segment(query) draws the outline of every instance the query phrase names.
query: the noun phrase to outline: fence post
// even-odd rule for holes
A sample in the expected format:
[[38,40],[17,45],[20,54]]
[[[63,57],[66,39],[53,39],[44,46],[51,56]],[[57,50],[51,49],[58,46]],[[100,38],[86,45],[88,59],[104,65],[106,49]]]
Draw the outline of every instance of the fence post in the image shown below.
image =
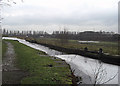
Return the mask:
[[99,54],[98,59],[101,60],[103,52],[103,49],[101,47],[99,50]]
[[84,51],[87,52],[88,50],[87,46],[86,48],[85,46]]

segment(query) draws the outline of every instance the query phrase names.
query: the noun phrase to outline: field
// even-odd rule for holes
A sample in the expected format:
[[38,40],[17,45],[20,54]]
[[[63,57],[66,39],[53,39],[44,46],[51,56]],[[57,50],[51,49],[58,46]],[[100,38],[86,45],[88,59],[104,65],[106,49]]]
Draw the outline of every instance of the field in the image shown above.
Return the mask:
[[118,43],[116,42],[109,42],[101,41],[98,43],[86,43],[82,44],[84,43],[79,43],[78,40],[68,40],[68,42],[66,43],[60,43],[62,42],[58,39],[55,39],[51,38],[53,39],[47,38],[40,38],[38,39],[33,39],[35,40],[39,43],[43,43],[50,44],[62,47],[76,49],[82,49],[82,50],[86,47],[89,49],[87,50],[93,51],[97,51],[101,48],[102,48],[104,53],[109,53],[111,55],[118,55]]
[[[16,41],[12,41],[4,40],[7,41],[13,44],[14,46],[16,57],[16,66],[21,69],[25,71],[29,71],[28,72],[29,75],[21,80],[21,83],[24,84],[72,84],[72,80],[71,71],[69,67],[65,62],[60,59],[52,59],[55,57],[45,56],[46,55],[45,53],[34,49],[20,43]],[[60,61],[64,63],[65,63],[65,65],[67,66],[61,66],[63,65],[59,63],[56,61]],[[3,42],[3,51],[5,51],[5,46]]]

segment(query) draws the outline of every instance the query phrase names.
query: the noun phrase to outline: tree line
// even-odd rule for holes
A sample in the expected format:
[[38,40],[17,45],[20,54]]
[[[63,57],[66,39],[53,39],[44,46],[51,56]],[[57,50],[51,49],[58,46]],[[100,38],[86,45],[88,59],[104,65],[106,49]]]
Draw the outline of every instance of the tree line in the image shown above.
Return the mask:
[[68,39],[73,40],[81,40],[85,41],[83,40],[90,41],[119,41],[120,35],[120,34],[116,34],[112,32],[99,31],[99,32],[90,31],[78,32],[74,32],[65,30],[61,31],[53,31],[52,34],[50,34],[45,31],[25,31],[13,30],[9,30],[3,29],[2,32],[3,36],[16,36],[31,37],[39,38],[39,37],[54,38],[61,39],[65,42],[67,42]]

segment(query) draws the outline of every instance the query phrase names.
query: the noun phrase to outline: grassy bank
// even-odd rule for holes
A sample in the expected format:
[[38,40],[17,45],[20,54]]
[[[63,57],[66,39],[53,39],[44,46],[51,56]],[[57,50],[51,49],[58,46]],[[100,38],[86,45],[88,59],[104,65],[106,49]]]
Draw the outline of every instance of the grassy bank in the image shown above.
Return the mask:
[[[62,64],[55,62],[58,61],[63,61],[59,59],[50,59],[54,57],[46,56],[39,56],[42,55],[46,55],[46,54],[42,52],[31,48],[16,41],[8,41],[10,42],[14,45],[16,56],[17,61],[16,62],[16,66],[23,70],[24,70],[28,71],[29,75],[29,76],[22,79],[21,83],[24,84],[72,84],[71,72],[68,65],[66,64],[68,66],[62,67],[57,67],[61,65]],[[52,67],[50,66],[51,64],[52,66]]]
[[1,44],[2,50],[2,56],[3,58],[5,54],[7,49],[7,44],[6,46],[5,40],[2,40],[2,46]]
[[0,62],[2,58],[2,41],[0,39]]
[[[104,53],[109,53],[111,55],[118,55],[118,43],[116,42],[104,42],[104,41],[97,43],[92,43],[82,44],[77,41],[79,40],[68,40],[68,43],[61,43],[59,39],[52,39],[44,38],[41,38],[37,39],[33,39],[35,40],[39,43],[44,43],[53,45],[62,47],[67,48],[78,49],[82,49],[82,50],[86,47],[89,49],[87,50],[94,51],[98,51],[100,47],[101,48],[102,48]],[[32,40],[31,38],[30,40]]]

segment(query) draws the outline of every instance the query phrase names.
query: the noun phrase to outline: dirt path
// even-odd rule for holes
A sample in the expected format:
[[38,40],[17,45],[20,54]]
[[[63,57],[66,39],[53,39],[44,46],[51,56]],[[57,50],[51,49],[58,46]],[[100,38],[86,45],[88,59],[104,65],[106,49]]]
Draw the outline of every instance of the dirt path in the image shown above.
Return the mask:
[[2,83],[5,84],[20,84],[22,78],[26,76],[27,74],[28,73],[24,72],[16,67],[15,66],[15,60],[16,62],[15,58],[15,54],[14,47],[11,43],[7,42],[6,41],[7,47],[7,51],[5,55],[5,57],[4,55],[2,62],[3,60],[2,65]]
[[8,47],[7,46],[7,51],[3,59],[3,64],[2,68],[3,66],[3,71],[9,71],[18,70],[15,66],[14,62],[15,64],[15,53],[14,48],[12,44],[8,42],[6,42],[6,43]]

